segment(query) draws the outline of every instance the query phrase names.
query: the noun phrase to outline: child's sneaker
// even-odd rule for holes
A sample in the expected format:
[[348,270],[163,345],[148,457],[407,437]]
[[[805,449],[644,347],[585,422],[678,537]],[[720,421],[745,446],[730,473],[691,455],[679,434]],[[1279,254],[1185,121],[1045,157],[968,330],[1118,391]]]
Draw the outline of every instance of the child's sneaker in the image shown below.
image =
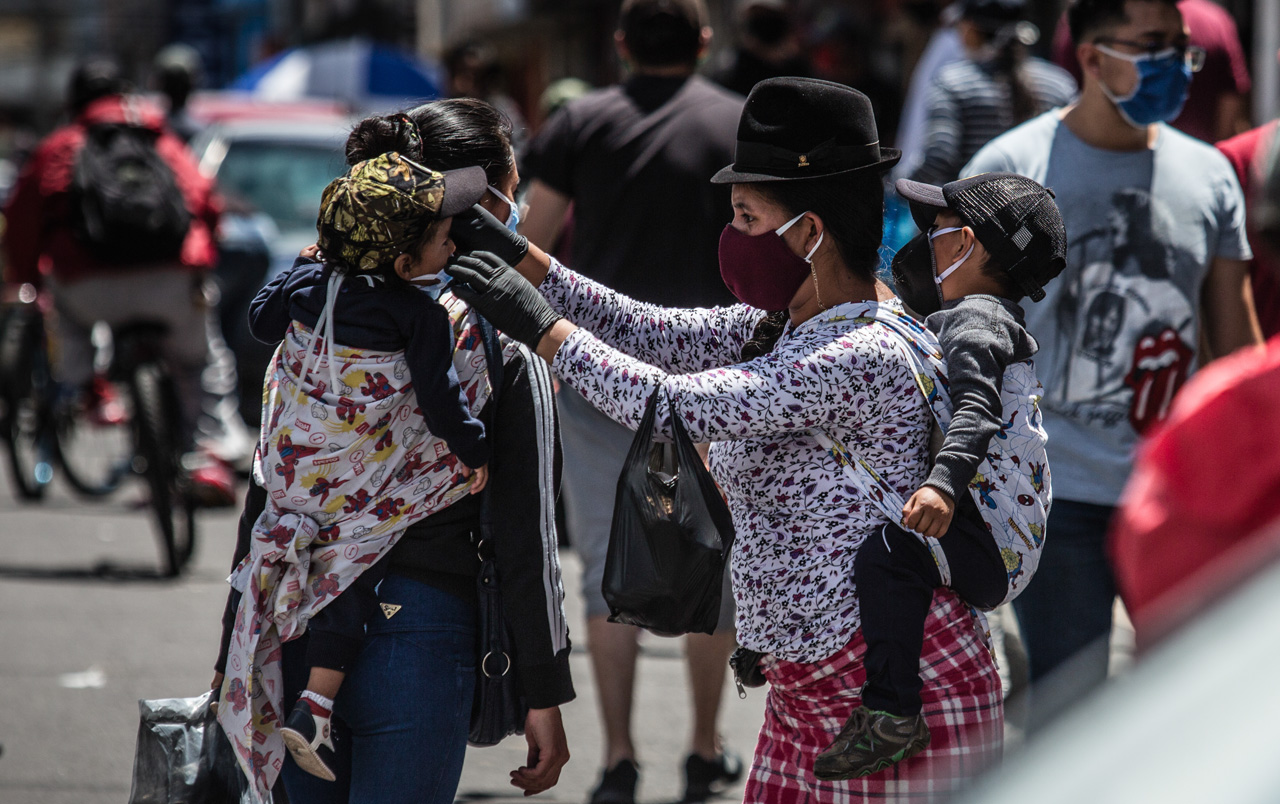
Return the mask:
[[923,715],[901,717],[860,706],[852,714],[832,745],[815,759],[813,775],[822,780],[847,780],[869,775],[915,755],[928,746],[931,736]]
[[286,745],[298,766],[303,770],[326,781],[333,781],[337,778],[331,768],[334,758],[334,745],[331,734],[331,714],[313,701],[304,698],[299,700],[292,710],[281,732]]

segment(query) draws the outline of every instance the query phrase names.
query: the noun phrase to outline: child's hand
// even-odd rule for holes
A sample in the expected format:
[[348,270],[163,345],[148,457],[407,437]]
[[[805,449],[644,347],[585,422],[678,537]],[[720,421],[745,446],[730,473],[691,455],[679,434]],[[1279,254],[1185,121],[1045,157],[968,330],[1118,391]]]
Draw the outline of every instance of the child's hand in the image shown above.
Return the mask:
[[470,494],[476,494],[482,491],[487,484],[488,476],[488,471],[487,464],[474,470],[462,463],[462,474],[464,478],[474,478]]
[[299,256],[306,259],[316,259],[320,251],[318,244],[312,244],[305,247],[299,252]]
[[904,527],[930,538],[940,538],[947,532],[954,514],[955,504],[950,496],[930,486],[926,485],[917,490],[903,507],[903,521]]

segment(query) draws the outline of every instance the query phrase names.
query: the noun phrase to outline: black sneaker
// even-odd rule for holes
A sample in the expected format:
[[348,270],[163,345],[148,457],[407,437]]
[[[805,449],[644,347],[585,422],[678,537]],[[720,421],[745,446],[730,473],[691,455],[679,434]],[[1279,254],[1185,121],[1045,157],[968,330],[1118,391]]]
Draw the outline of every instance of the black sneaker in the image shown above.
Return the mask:
[[593,791],[589,800],[589,804],[634,804],[638,777],[638,767],[632,759],[622,759],[611,768],[604,771],[600,783]]
[[814,776],[824,780],[847,780],[869,775],[915,755],[928,746],[931,736],[923,715],[901,717],[860,706],[852,714],[832,745],[814,760]]
[[334,750],[330,716],[322,716],[314,712],[308,699],[300,699],[292,710],[281,732],[286,745],[295,762],[302,770],[327,781],[334,781],[336,777],[332,769]]
[[686,789],[681,801],[687,804],[694,804],[707,801],[741,778],[743,771],[743,763],[740,757],[725,747],[715,760],[706,760],[696,754],[688,755],[685,765]]

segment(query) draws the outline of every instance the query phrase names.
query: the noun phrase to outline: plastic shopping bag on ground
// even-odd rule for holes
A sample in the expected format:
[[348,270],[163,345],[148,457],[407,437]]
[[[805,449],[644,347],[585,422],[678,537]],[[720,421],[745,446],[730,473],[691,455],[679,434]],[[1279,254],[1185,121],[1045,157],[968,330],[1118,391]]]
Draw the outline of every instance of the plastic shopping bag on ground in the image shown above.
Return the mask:
[[661,634],[712,633],[717,625],[724,573],[734,535],[729,510],[672,405],[670,417],[674,443],[660,443],[654,440],[654,425],[659,392],[655,391],[649,400],[618,483],[602,591],[611,611],[609,621],[644,627]]
[[128,804],[255,804],[249,784],[239,769],[230,743],[222,732],[210,707],[213,692],[194,698],[139,700],[141,718],[137,740],[132,790]]

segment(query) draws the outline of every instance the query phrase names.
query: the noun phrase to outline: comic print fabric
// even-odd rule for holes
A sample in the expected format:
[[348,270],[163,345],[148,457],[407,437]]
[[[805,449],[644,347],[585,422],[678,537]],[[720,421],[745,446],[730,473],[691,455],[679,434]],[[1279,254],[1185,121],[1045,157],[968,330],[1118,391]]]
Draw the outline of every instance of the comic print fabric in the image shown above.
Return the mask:
[[[411,523],[450,505],[471,491],[459,460],[425,426],[402,354],[332,346],[295,321],[273,358],[264,395],[263,428],[254,463],[255,480],[268,491],[268,505],[254,527],[250,552],[227,580],[242,593],[229,648],[219,719],[260,799],[266,802],[287,751],[277,729],[282,723],[281,644],[302,635],[311,617],[351,584],[363,569],[378,561]],[[454,363],[470,409],[477,414],[491,395],[480,332],[462,301],[447,295],[440,299],[449,311],[456,338]]]
[[1027,176],[1054,190],[1068,234],[1067,267],[1047,288],[1044,301],[1025,304],[1027,328],[1041,346],[1035,366],[1046,393],[1041,405],[1053,444],[1055,493],[1058,498],[1114,506],[1128,476],[1138,438],[1167,417],[1173,397],[1195,368],[1199,333],[1198,310],[1202,286],[1214,259],[1249,259],[1243,197],[1229,162],[1211,146],[1161,124],[1154,148],[1135,152],[1104,151],[1082,143],[1051,111],[999,137],[977,154],[961,175],[1010,170]]
[[[1026,586],[1037,568],[1047,530],[1047,520],[1052,501],[1051,480],[1046,449],[1048,438],[1044,430],[1039,405],[1043,392],[1031,360],[1008,365],[1000,391],[1004,420],[968,488],[1002,556],[1008,576],[1008,592],[1003,602],[1011,602]],[[935,335],[912,317],[869,305],[858,317],[879,322],[895,335],[887,344],[887,348],[899,348],[915,368],[917,384],[944,432],[948,429],[952,413],[945,363]],[[888,516],[899,522],[907,498],[886,484],[871,462],[820,430],[815,434],[836,460]],[[936,560],[944,586],[951,584],[949,564],[938,540],[917,534]]]

